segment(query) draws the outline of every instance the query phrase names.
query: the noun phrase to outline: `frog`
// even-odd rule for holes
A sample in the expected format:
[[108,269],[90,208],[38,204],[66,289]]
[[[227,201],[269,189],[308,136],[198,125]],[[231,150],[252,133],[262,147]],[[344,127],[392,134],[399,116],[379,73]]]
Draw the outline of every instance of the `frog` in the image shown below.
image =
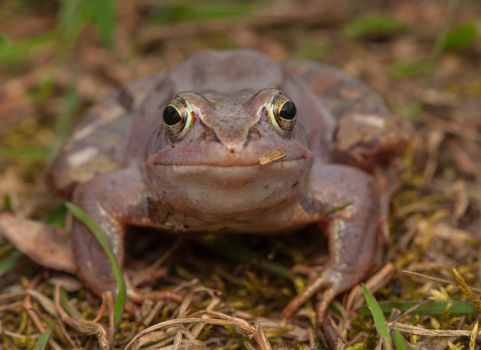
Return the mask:
[[[76,126],[47,170],[46,182],[53,192],[64,195],[93,218],[105,232],[111,248],[121,267],[125,258],[124,235],[127,226],[150,227],[162,232],[201,234],[264,234],[296,233],[311,225],[327,237],[328,259],[324,267],[313,273],[306,287],[289,302],[282,312],[284,317],[292,317],[307,302],[316,296],[318,321],[322,322],[331,301],[366,278],[375,266],[386,235],[390,200],[399,186],[400,157],[408,142],[409,130],[402,118],[391,112],[380,96],[365,84],[338,68],[317,62],[292,59],[277,61],[256,50],[202,50],[178,65],[134,82],[108,96],[93,107]],[[110,291],[116,296],[118,287],[105,252],[85,225],[71,216],[69,228],[64,230],[20,218],[3,212],[0,216],[0,232],[21,251],[45,266],[77,274],[81,281],[96,295]]]

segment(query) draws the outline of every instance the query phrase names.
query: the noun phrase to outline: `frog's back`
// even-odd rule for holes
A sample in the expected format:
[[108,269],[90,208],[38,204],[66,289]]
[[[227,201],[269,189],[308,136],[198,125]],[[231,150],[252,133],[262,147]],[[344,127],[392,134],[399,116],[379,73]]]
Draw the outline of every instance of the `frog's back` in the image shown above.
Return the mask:
[[161,79],[161,73],[135,82],[129,85],[124,89],[116,91],[94,106],[80,121],[75,127],[69,137],[63,145],[59,153],[49,166],[46,172],[46,183],[54,192],[69,196],[76,184],[87,181],[98,174],[116,170],[122,167],[124,154],[129,136],[132,122],[135,111],[148,94]]
[[303,82],[315,94],[330,113],[334,121],[332,130],[329,136],[331,145],[331,152],[334,161],[349,163],[365,168],[370,168],[382,159],[388,159],[403,150],[408,138],[408,128],[401,118],[391,112],[379,95],[365,84],[336,67],[311,61],[304,61],[290,60],[283,63],[288,74]]

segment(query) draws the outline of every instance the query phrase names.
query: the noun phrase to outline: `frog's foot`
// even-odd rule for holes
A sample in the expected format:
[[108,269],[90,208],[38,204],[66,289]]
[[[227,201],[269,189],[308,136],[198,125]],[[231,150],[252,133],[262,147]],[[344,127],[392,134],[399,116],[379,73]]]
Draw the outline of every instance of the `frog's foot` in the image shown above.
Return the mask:
[[78,269],[72,252],[72,240],[68,231],[57,228],[17,215],[6,213],[0,213],[0,234],[8,240],[20,251],[36,262],[44,266],[58,270],[73,273]]
[[289,302],[289,304],[283,309],[283,316],[288,318],[294,315],[302,305],[308,301],[312,297],[316,295],[318,301],[316,308],[317,321],[319,325],[322,324],[328,307],[331,301],[339,294],[349,289],[364,276],[365,272],[363,271],[343,270],[335,269],[331,267],[327,267],[321,274],[314,278],[312,278],[308,286]]

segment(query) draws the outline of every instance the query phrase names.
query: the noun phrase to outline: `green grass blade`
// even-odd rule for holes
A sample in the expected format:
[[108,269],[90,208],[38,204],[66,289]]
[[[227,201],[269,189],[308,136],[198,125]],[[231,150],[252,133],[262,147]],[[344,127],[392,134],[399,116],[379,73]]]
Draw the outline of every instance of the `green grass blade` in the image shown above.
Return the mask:
[[41,334],[41,335],[35,344],[33,350],[42,350],[46,349],[47,344],[51,334],[51,330],[47,329]]
[[308,41],[304,42],[300,49],[293,54],[295,58],[305,59],[318,60],[326,56],[330,49],[329,45],[325,42],[320,42],[317,40]]
[[150,22],[156,25],[162,25],[175,22],[189,22],[194,21],[199,22],[226,19],[232,19],[245,17],[251,14],[255,11],[256,7],[247,2],[237,3],[204,2],[198,4],[191,2],[174,2],[167,6],[161,11],[157,15],[153,15]]
[[99,33],[101,39],[105,46],[112,49],[113,43],[113,35],[115,28],[116,20],[115,5],[112,0],[91,0],[83,2],[87,8],[88,17],[91,19]]
[[396,350],[407,350],[405,340],[401,333],[398,329],[394,329],[393,334],[394,342]]
[[76,309],[71,306],[68,300],[67,294],[65,290],[61,287],[60,288],[60,304],[67,314],[71,316],[72,317],[77,319],[81,317]]
[[354,203],[352,201],[348,201],[343,203],[342,203],[338,205],[334,206],[330,208],[325,211],[325,214],[330,215],[336,213],[336,212],[346,208]]
[[[404,313],[416,305],[420,304],[418,307],[410,312],[411,315],[419,315],[440,316],[445,315],[451,317],[466,315],[474,315],[478,313],[478,311],[475,305],[469,301],[431,301],[424,303],[416,301],[400,301],[396,302],[387,301],[378,303],[379,304],[384,315],[389,315],[392,309],[397,309]],[[365,315],[369,313],[368,307],[361,307],[359,310],[360,314]]]
[[478,37],[477,27],[475,23],[465,22],[449,29],[443,38],[443,42],[442,45],[444,50],[458,51],[466,49],[472,47],[475,43]]
[[4,42],[4,44],[0,45],[0,65],[16,65],[23,62],[32,56],[38,53],[39,51],[52,46],[54,43],[54,36],[51,34],[46,34],[40,36],[34,37],[28,40],[17,42]]
[[428,63],[421,61],[415,61],[411,62],[397,62],[393,64],[388,68],[392,76],[396,78],[400,78],[411,77],[421,75],[427,71],[428,67]]
[[85,8],[82,4],[83,0],[63,0],[61,3],[57,19],[58,25],[58,35],[62,46],[62,50],[66,53],[75,42],[82,30],[85,24]]
[[108,237],[98,223],[85,211],[72,203],[66,203],[67,208],[71,212],[73,216],[81,222],[91,231],[106,254],[111,265],[118,288],[118,293],[115,299],[114,312],[114,321],[116,325],[119,325],[122,317],[126,299],[126,285],[118,262],[108,242]]
[[3,210],[4,212],[13,213],[13,207],[11,201],[11,197],[7,194],[5,193],[2,197],[2,204]]
[[14,246],[10,243],[6,243],[6,244],[0,247],[0,259],[9,255],[14,251],[16,250]]
[[9,39],[6,34],[0,32],[0,49],[4,47],[9,46],[11,43]]
[[378,333],[383,341],[386,350],[391,350],[393,349],[391,336],[390,335],[388,326],[381,308],[379,304],[372,293],[371,293],[369,289],[362,285],[362,289],[365,300],[368,307],[373,317],[376,328]]
[[4,258],[5,259],[0,260],[0,276],[1,276],[11,270],[15,267],[22,256],[22,253],[16,250],[14,250],[9,254]]
[[61,4],[58,16],[58,32],[63,48],[64,53],[68,53],[68,51],[75,43],[77,39],[88,23],[92,23],[95,26],[104,45],[110,48],[113,46],[113,39],[116,21],[116,17],[115,4],[113,0],[63,0]]
[[52,226],[60,228],[64,228],[66,227],[66,223],[68,211],[65,205],[63,204],[62,204],[46,215],[43,220],[46,223],[50,226]]
[[54,139],[50,148],[49,153],[49,159],[52,159],[58,152],[68,132],[70,120],[74,112],[78,105],[78,96],[76,86],[72,85],[67,92],[65,101],[61,112],[59,116],[56,121]]
[[391,37],[405,32],[409,29],[409,24],[384,14],[375,14],[373,15],[368,15],[359,17],[346,25],[344,32],[349,37],[356,39],[367,39]]
[[269,271],[278,275],[290,281],[294,280],[293,279],[293,276],[291,274],[289,269],[282,265],[277,263],[264,260],[260,261],[259,266],[263,269]]
[[446,35],[452,27],[455,18],[461,4],[461,0],[450,0],[444,25],[445,29],[441,32],[436,39],[426,66],[426,72],[420,93],[418,93],[418,98],[406,109],[405,114],[406,118],[411,119],[416,118],[423,109],[422,101],[423,101],[426,91],[432,84],[434,73],[440,62],[445,47]]
[[45,160],[47,157],[49,152],[47,148],[41,147],[25,146],[27,147],[5,147],[0,150],[0,157],[6,159],[11,159],[16,160],[20,159],[31,160]]

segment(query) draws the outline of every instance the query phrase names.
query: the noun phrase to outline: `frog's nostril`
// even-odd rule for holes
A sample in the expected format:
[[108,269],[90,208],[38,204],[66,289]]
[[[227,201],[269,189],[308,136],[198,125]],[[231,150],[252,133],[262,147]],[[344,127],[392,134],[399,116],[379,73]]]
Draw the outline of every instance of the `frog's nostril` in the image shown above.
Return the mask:
[[234,155],[235,154],[240,154],[242,151],[244,147],[244,143],[230,142],[226,143],[228,144],[224,143],[225,151],[230,154]]

